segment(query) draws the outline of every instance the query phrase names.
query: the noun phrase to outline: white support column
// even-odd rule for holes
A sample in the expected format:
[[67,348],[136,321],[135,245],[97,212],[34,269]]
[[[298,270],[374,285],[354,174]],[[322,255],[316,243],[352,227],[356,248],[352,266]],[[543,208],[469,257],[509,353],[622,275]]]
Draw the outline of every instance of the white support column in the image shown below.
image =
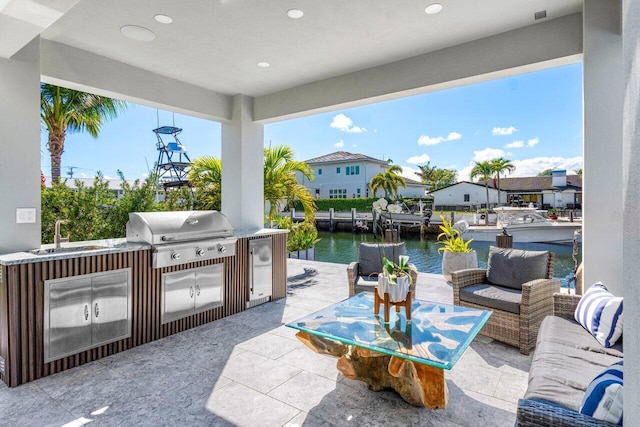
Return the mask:
[[236,229],[262,228],[264,223],[264,178],[263,174],[264,138],[263,125],[253,123],[253,98],[243,95],[236,95],[233,99],[232,119],[230,123],[222,123],[222,144],[221,148],[222,160],[222,211],[228,218]]
[[[39,89],[40,77],[39,38],[36,38],[10,59],[0,58],[0,128],[2,134],[0,141],[0,225],[0,253],[4,253],[39,248],[41,240],[40,137],[40,94]],[[21,223],[17,223],[18,208],[21,215]]]
[[614,294],[622,295],[622,269],[623,263],[621,252],[624,232],[622,210],[622,143],[623,69],[621,23],[621,1],[584,0],[584,41],[583,45],[584,55],[584,163],[583,186],[583,241],[584,283],[586,288],[598,281],[602,281]]
[[623,277],[625,302],[624,307],[624,341],[625,357],[624,418],[630,425],[636,423],[632,420],[640,420],[640,406],[637,401],[640,394],[640,283],[638,279],[640,275],[640,196],[640,3],[636,0],[624,0],[623,13],[624,103],[623,116],[623,194],[624,208],[623,212],[624,224],[623,250],[622,254],[624,269]]

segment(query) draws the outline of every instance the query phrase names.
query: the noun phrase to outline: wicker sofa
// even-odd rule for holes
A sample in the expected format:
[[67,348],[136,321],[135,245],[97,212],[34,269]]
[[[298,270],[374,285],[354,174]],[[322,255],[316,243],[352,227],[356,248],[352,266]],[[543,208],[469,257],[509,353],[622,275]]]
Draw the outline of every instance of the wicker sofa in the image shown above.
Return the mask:
[[623,355],[621,342],[610,348],[603,347],[593,336],[574,320],[574,313],[581,295],[554,294],[554,315],[544,319],[539,330],[536,349],[533,356],[530,370],[528,387],[523,399],[519,399],[516,425],[522,427],[552,426],[556,427],[575,426],[614,426],[614,424],[596,419],[578,412],[585,392],[591,381],[606,368],[622,359]]

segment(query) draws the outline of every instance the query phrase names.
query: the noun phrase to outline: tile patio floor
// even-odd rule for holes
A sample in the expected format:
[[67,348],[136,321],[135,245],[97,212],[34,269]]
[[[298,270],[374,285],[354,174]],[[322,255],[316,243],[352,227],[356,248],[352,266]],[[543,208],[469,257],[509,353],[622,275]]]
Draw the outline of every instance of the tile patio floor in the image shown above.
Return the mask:
[[[0,384],[0,425],[103,426],[165,425],[188,426],[379,426],[512,426],[515,420],[516,401],[525,391],[530,360],[515,349],[478,336],[454,368],[446,373],[450,397],[447,409],[434,411],[410,406],[392,391],[372,392],[362,383],[343,378],[336,368],[336,359],[313,353],[295,338],[295,331],[282,325],[348,297],[345,265],[293,260],[288,260],[288,298],[265,304],[230,317],[11,389]],[[452,291],[439,275],[419,274],[416,298],[448,303],[452,303]]]

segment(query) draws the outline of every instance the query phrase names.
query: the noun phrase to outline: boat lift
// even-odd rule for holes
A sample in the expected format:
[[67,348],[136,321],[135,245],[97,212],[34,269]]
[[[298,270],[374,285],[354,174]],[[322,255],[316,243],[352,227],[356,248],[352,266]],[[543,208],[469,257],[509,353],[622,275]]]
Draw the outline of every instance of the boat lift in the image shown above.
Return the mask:
[[[156,163],[156,173],[158,181],[166,190],[173,188],[178,188],[184,186],[190,186],[187,176],[191,161],[184,146],[180,142],[177,136],[183,129],[172,126],[162,126],[153,130],[157,137],[157,141],[158,159]],[[163,135],[172,137],[174,140],[166,143],[163,139]]]

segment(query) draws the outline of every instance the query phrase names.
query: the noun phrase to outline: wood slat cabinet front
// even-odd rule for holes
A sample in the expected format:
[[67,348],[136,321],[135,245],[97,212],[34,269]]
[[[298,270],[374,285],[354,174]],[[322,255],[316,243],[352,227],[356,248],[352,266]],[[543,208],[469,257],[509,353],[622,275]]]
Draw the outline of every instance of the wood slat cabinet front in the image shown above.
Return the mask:
[[[0,265],[0,379],[12,387],[102,358],[245,310],[249,299],[247,238],[238,238],[235,256],[212,260],[188,263],[181,266],[156,269],[151,268],[152,257],[150,249],[22,264]],[[45,363],[44,352],[45,281],[116,270],[131,268],[131,336],[70,355]],[[204,267],[221,263],[223,270],[223,304],[218,306],[165,324],[161,323],[162,287],[162,274],[170,272]],[[273,234],[273,300],[286,297],[286,234]]]

